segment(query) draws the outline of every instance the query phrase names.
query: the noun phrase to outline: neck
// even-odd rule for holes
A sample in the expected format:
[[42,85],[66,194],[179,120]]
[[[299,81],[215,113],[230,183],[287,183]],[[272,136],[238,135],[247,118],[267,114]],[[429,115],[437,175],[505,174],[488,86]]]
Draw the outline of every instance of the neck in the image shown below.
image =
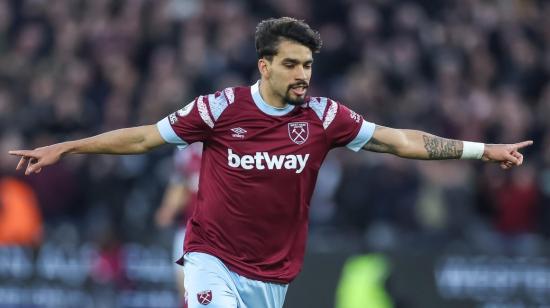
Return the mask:
[[260,79],[259,90],[260,94],[263,100],[268,104],[273,107],[278,108],[283,108],[287,106],[287,103],[280,97],[275,94],[269,86],[267,81],[262,79],[261,81]]

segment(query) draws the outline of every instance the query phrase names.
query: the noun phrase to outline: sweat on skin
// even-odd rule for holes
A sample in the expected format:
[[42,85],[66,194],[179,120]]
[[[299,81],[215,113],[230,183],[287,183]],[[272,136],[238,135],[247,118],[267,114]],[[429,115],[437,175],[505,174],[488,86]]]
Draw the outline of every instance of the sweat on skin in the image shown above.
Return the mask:
[[246,170],[256,169],[261,170],[267,169],[271,170],[275,169],[279,170],[283,168],[289,170],[297,170],[294,172],[298,174],[303,171],[309,158],[310,154],[301,155],[301,154],[296,155],[292,154],[284,155],[271,155],[267,152],[257,152],[253,155],[244,155],[240,156],[234,153],[232,149],[228,149],[228,165],[231,167],[236,168],[240,167]]

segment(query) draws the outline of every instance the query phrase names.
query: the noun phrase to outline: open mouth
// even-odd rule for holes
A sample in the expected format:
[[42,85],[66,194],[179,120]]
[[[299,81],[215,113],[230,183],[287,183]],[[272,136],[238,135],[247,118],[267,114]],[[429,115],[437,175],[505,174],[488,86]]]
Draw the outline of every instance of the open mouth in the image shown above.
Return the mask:
[[304,96],[307,90],[308,86],[306,85],[298,85],[290,87],[290,91],[291,91],[297,96]]

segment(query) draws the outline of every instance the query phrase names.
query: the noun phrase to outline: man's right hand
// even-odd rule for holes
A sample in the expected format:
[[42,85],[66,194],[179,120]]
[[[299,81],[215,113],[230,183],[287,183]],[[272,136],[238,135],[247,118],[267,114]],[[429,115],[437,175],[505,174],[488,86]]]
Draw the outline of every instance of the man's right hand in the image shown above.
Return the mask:
[[40,172],[43,167],[51,165],[57,162],[64,153],[97,154],[114,154],[118,155],[129,154],[142,154],[167,142],[162,138],[156,124],[118,129],[87,138],[55,144],[31,150],[23,150],[9,151],[9,154],[20,156],[21,159],[17,166],[16,170],[20,170],[27,163],[25,174],[27,175]]
[[15,170],[21,170],[26,163],[25,175],[29,175],[32,173],[39,173],[42,169],[44,167],[54,164],[59,161],[61,157],[65,152],[65,146],[62,144],[56,144],[48,146],[37,148],[33,150],[17,150],[9,151],[9,154],[21,157],[21,158]]

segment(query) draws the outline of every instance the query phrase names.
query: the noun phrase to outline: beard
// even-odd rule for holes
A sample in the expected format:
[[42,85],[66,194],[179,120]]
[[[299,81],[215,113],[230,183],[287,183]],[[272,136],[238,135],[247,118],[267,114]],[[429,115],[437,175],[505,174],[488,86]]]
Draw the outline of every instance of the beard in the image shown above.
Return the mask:
[[[308,84],[304,82],[301,82],[289,85],[284,97],[285,100],[288,104],[296,106],[301,105],[304,103],[307,92],[308,86]],[[305,92],[303,96],[292,95],[291,93],[291,89],[296,87],[304,87],[306,92]]]
[[297,96],[293,98],[289,95],[291,94],[287,92],[287,93],[284,98],[287,103],[291,105],[296,105],[294,106],[302,105],[305,101],[305,96],[302,97],[298,96]]

